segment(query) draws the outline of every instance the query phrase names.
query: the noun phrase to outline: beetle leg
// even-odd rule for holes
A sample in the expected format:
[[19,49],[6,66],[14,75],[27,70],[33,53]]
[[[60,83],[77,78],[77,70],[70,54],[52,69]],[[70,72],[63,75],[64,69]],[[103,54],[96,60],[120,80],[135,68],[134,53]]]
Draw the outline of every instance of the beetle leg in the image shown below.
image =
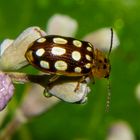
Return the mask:
[[57,80],[60,76],[59,75],[55,75],[53,76],[49,79],[48,84],[52,83]]
[[48,81],[46,89],[47,89],[47,90],[51,88],[53,82],[54,82],[61,76],[57,75],[55,75],[51,77]]
[[75,87],[74,91],[75,93],[78,89],[79,91],[80,84],[81,82],[82,84],[83,80],[84,82],[87,76],[82,76],[79,80],[76,87]]

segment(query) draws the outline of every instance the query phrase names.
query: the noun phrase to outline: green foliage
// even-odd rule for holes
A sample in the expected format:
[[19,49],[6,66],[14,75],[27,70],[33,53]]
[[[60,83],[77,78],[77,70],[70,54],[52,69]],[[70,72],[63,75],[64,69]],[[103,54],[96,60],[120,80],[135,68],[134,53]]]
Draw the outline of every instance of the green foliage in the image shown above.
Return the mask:
[[25,138],[28,140],[73,140],[104,140],[107,134],[109,126],[114,122],[121,120],[127,121],[132,128],[137,139],[140,139],[140,100],[139,103],[135,96],[135,90],[136,86],[140,81],[140,76],[138,76],[140,69],[140,63],[139,30],[140,21],[139,14],[140,1],[136,0],[113,0],[115,1],[107,0],[33,0],[24,0],[20,1],[16,0],[9,1],[1,0],[0,7],[0,40],[7,38],[15,38],[21,31],[30,26],[39,26],[45,29],[45,24],[52,15],[56,13],[60,13],[68,15],[74,18],[78,21],[79,27],[77,34],[77,38],[81,38],[88,33],[100,28],[110,26],[115,28],[119,36],[120,42],[120,46],[111,55],[112,70],[111,75],[111,87],[112,93],[110,110],[109,114],[105,112],[105,107],[107,92],[107,85],[105,80],[97,81],[95,85],[90,84],[92,91],[89,95],[89,101],[84,105],[70,104],[62,102],[41,116],[32,120],[27,124],[20,128],[14,136],[13,140],[21,140]]

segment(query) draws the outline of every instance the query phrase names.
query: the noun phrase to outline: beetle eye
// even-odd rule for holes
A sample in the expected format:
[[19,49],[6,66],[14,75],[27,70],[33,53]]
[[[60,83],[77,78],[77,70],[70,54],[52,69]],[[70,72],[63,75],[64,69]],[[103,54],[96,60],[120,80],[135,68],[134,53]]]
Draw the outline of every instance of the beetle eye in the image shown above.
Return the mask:
[[104,62],[107,63],[108,62],[107,58],[104,58]]
[[102,63],[102,60],[99,60],[99,63]]
[[103,66],[103,69],[106,69],[107,67],[107,65],[105,63]]
[[109,78],[109,72],[107,75],[106,74],[104,78]]

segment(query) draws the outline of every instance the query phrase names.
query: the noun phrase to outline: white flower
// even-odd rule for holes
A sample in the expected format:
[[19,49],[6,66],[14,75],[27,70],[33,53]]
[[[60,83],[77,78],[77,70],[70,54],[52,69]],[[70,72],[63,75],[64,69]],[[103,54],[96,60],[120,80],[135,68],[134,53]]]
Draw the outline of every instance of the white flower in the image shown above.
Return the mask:
[[14,87],[11,80],[9,76],[1,72],[0,73],[0,111],[4,109],[12,97],[14,92]]
[[106,140],[135,140],[134,134],[131,128],[126,122],[120,121],[121,122],[117,122],[113,124],[112,125],[110,128],[110,130]]

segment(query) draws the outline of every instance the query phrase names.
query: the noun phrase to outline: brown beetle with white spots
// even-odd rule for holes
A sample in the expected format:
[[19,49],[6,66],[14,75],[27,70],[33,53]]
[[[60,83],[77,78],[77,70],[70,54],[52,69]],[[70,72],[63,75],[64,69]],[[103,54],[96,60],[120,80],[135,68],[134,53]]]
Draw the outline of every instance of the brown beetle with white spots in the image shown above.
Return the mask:
[[81,41],[74,38],[69,37],[65,37],[56,35],[52,35],[44,36],[40,38],[33,42],[33,43],[27,50],[25,54],[25,56],[29,63],[39,70],[49,74],[54,74],[56,78],[52,77],[49,82],[54,81],[52,79],[57,79],[56,76],[59,77],[60,75],[69,76],[79,76],[80,78],[77,87],[74,89],[77,90],[80,82],[84,81],[86,77],[95,78],[93,77],[103,78],[101,77],[108,78],[110,74],[110,70],[111,66],[109,62],[109,55],[111,51],[112,48],[113,32],[111,28],[112,35],[111,40],[111,46],[108,55],[108,57],[104,55],[101,51],[93,47],[94,46],[90,43],[85,41]]

